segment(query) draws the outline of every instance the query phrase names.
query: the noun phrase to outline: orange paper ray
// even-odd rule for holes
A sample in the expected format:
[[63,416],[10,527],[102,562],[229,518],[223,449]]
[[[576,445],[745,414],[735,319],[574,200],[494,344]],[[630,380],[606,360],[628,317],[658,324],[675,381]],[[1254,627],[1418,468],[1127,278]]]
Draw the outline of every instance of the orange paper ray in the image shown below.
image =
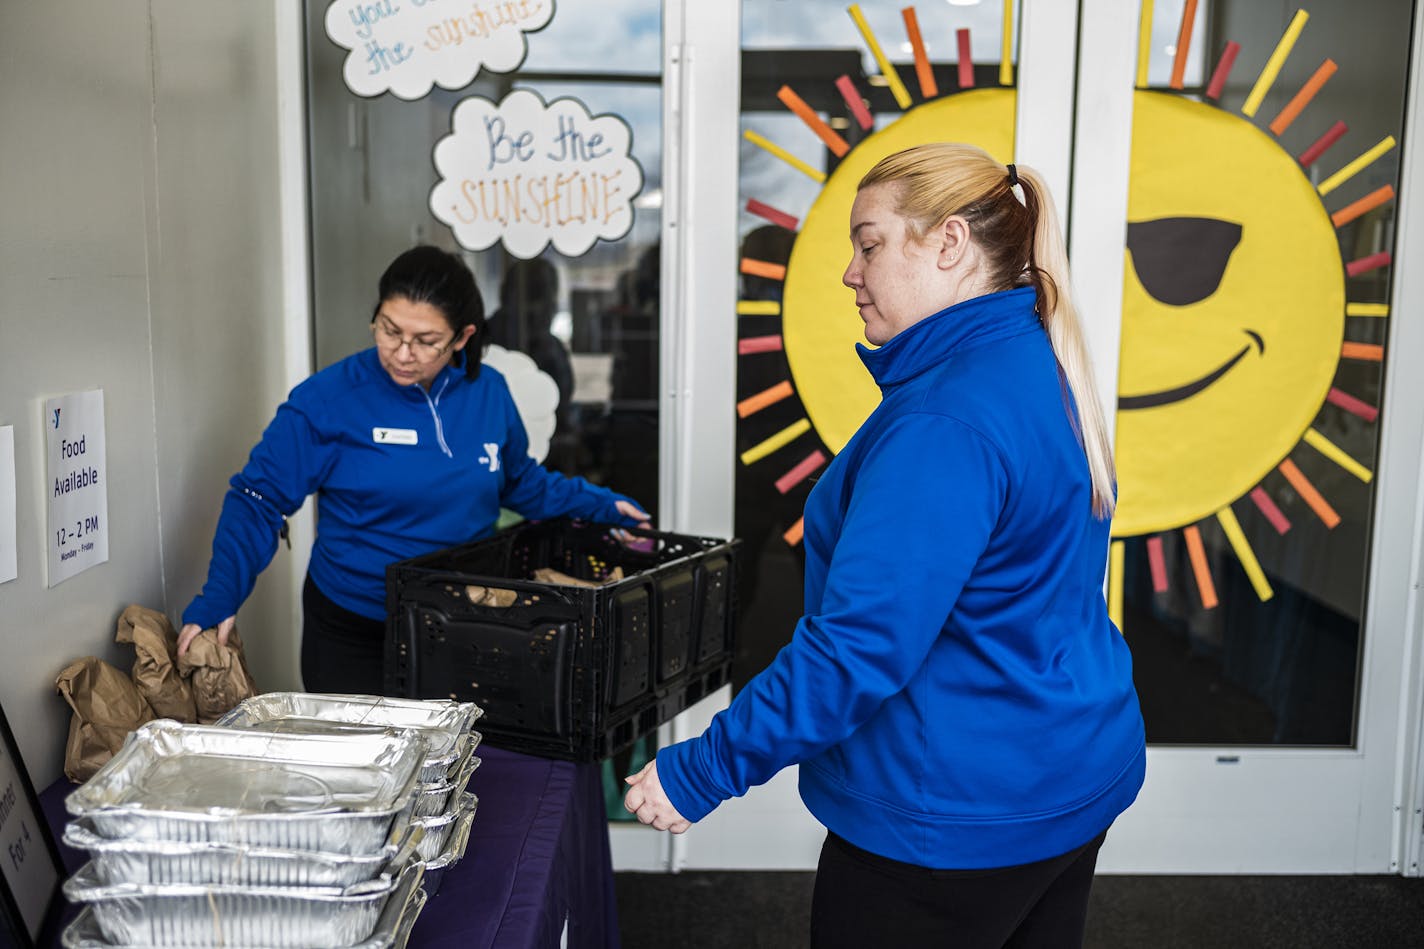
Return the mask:
[[786,266],[752,258],[742,258],[740,265],[740,271],[745,274],[757,276],[776,281],[784,281],[786,273]]
[[1395,194],[1392,185],[1386,185],[1355,201],[1331,215],[1332,224],[1337,228],[1386,203],[1394,198]]
[[1187,0],[1183,13],[1176,46],[1176,51],[1170,81],[1170,88],[1181,90],[1184,86],[1184,76],[1197,7],[1197,0]]
[[915,9],[911,6],[901,10],[914,57],[917,78],[923,99],[931,99],[938,95],[937,85],[924,44]]
[[1291,460],[1286,458],[1280,464],[1278,468],[1299,495],[1327,527],[1332,529],[1340,523],[1341,518],[1335,510]]
[[839,159],[849,152],[850,146],[840,135],[822,120],[798,94],[787,85],[783,85],[777,92],[777,97],[786,107],[800,118],[807,126]]
[[1314,97],[1337,70],[1337,66],[1334,61],[1327,58],[1269,125],[1270,130],[1277,136],[1281,135],[1295,120]]
[[1378,344],[1372,344],[1345,342],[1342,346],[1341,354],[1342,358],[1366,361],[1381,362],[1383,357],[1383,346]]
[[1189,557],[1204,609],[1211,609],[1217,606],[1219,602],[1208,566],[1199,530],[1194,524],[1183,529],[1188,551]]
[[793,395],[794,391],[789,381],[784,381],[763,391],[738,402],[736,407],[738,418],[745,418]]
[[797,520],[788,530],[783,533],[783,538],[788,545],[793,547],[801,543],[803,538],[804,518]]

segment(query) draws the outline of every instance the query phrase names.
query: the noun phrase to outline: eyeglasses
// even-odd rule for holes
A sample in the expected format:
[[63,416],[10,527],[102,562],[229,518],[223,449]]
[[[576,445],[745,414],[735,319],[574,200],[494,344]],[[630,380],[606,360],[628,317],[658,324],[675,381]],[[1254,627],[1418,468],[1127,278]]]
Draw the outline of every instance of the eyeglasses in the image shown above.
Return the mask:
[[413,357],[419,361],[429,361],[437,358],[448,350],[455,340],[451,338],[442,344],[436,344],[425,340],[405,338],[394,326],[382,320],[377,320],[371,324],[372,333],[378,346],[393,353],[398,352],[402,345],[408,346]]

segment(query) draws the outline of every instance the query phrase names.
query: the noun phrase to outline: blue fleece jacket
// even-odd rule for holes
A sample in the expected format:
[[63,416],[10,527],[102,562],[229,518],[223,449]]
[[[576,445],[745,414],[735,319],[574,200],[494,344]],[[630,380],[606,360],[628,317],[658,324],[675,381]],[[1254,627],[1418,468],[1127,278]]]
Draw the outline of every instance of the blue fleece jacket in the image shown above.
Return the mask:
[[802,800],[825,826],[865,851],[932,868],[988,868],[1036,861],[1068,852],[1102,832],[1134,799],[1145,775],[1144,733],[1126,644],[1107,616],[1102,589],[1110,525],[1091,514],[1090,478],[1069,393],[1035,309],[1032,288],[973,298],[927,318],[861,357],[882,390],[883,401],[829,466],[805,506],[805,611],[792,640],[699,737],[658,751],[658,774],[671,802],[691,821],[798,762]]
[[529,457],[527,435],[502,374],[486,365],[472,381],[457,364],[445,367],[427,391],[418,385],[399,386],[381,366],[376,351],[368,348],[317,373],[293,389],[227,491],[216,532],[206,585],[183,613],[183,622],[208,627],[235,613],[274,554],[283,517],[292,514],[309,494],[318,494],[318,529],[309,566],[310,577],[324,594],[339,605],[370,619],[385,618],[385,569],[390,563],[491,535],[502,505],[532,519],[569,516],[605,523],[630,524],[614,507],[623,496],[580,479],[549,472]]

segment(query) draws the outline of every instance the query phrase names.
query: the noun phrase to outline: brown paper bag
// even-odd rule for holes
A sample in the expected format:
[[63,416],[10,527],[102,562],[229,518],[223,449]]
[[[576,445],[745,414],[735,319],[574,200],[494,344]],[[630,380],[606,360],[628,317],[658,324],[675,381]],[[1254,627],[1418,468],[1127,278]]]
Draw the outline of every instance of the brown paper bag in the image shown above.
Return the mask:
[[466,596],[473,605],[501,608],[506,608],[514,604],[518,598],[516,591],[507,589],[472,585],[466,585],[465,590]]
[[165,614],[136,605],[130,605],[122,613],[117,625],[116,642],[134,644],[136,655],[132,675],[134,684],[157,716],[190,723],[197,721],[196,705],[189,684],[179,673],[176,666],[177,633]]
[[602,581],[595,581],[585,580],[573,577],[548,567],[538,568],[534,571],[533,579],[540,582],[587,588],[595,588],[622,580],[624,575],[621,565],[614,567],[613,571]]
[[153,712],[132,681],[122,671],[91,655],[77,660],[61,671],[56,680],[56,688],[73,710],[64,763],[65,774],[77,784],[86,781],[117,752],[130,732],[154,718]]
[[178,671],[189,681],[196,708],[198,723],[211,724],[246,698],[257,695],[257,688],[246,665],[241,639],[234,627],[225,646],[218,642],[216,629],[206,629],[192,640],[185,654],[178,658]]

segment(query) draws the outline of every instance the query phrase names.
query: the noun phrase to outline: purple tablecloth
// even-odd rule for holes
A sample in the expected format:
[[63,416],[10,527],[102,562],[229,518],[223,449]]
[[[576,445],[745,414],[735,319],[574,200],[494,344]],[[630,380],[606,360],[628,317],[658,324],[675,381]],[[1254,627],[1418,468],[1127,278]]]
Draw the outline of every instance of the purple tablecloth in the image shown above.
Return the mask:
[[[544,949],[558,946],[566,924],[570,949],[619,949],[619,941],[611,859],[599,765],[544,760],[482,745],[477,754],[484,760],[469,784],[480,800],[465,858],[445,874],[437,894],[428,902],[411,935],[410,949],[484,949]],[[41,806],[57,839],[66,819],[62,799],[74,786],[62,779],[40,793]],[[86,855],[59,845],[69,873],[83,864]]]

